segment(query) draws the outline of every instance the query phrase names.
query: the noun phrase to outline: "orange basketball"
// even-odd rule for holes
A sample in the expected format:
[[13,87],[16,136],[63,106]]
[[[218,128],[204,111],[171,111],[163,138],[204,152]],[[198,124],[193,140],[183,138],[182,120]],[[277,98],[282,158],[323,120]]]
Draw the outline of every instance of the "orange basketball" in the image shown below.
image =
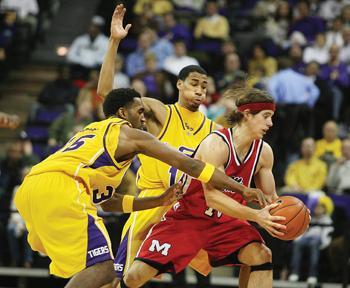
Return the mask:
[[302,201],[295,197],[289,196],[283,196],[278,198],[275,202],[280,205],[270,210],[270,214],[276,216],[283,216],[287,219],[284,221],[280,221],[281,224],[286,225],[287,228],[284,235],[277,238],[284,240],[292,240],[296,238],[304,233],[308,227],[310,220],[310,216],[309,211]]

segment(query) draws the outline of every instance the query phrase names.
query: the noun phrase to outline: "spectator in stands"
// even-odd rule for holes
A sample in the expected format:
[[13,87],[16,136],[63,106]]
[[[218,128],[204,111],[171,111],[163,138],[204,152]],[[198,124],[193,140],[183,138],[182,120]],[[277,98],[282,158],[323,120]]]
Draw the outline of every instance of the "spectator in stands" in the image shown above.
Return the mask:
[[0,8],[3,10],[11,10],[16,11],[17,17],[18,17],[18,21],[22,23],[29,24],[31,29],[31,33],[33,36],[35,32],[37,27],[38,22],[37,17],[39,13],[39,7],[37,1],[38,0],[2,0],[0,3]]
[[306,259],[302,257],[304,248],[307,248],[309,255],[309,268],[307,282],[310,285],[314,285],[317,283],[319,258],[321,250],[329,246],[331,239],[330,233],[334,230],[331,216],[333,212],[334,208],[333,202],[331,198],[322,194],[320,195],[310,195],[311,201],[316,202],[311,209],[311,216],[310,228],[301,236],[293,241],[293,249],[291,265],[291,274],[289,277],[289,281],[295,282],[299,280],[299,276],[301,265]]
[[2,112],[0,112],[0,128],[7,128],[14,129],[18,127],[20,123],[20,120],[18,116],[14,114],[9,114]]
[[[266,51],[263,46],[259,44],[255,44],[253,47],[252,52],[252,56],[249,61],[248,64],[248,72],[249,76],[256,77],[261,74],[261,70],[263,69],[264,73],[262,76],[270,77],[276,73],[277,71],[277,62],[275,58],[271,57],[266,54]],[[261,76],[258,78],[262,78]],[[259,81],[260,79],[256,80]]]
[[340,52],[339,56],[341,61],[347,64],[349,64],[350,62],[350,27],[344,27],[342,31],[343,45],[340,49]]
[[85,102],[86,101],[90,101],[92,105],[94,115],[97,115],[99,107],[102,105],[103,100],[97,93],[97,88],[99,77],[99,71],[97,70],[92,70],[89,77],[89,81],[85,83],[85,85],[80,89],[76,104],[79,107],[81,103]]
[[344,44],[343,36],[342,33],[343,27],[343,23],[340,17],[338,17],[334,19],[332,23],[332,29],[327,32],[326,33],[326,46],[329,47],[334,44],[338,46],[338,47],[342,47]]
[[194,58],[187,55],[187,49],[184,41],[182,40],[176,40],[174,43],[174,50],[175,54],[170,56],[165,59],[163,69],[173,75],[177,77],[181,69],[189,65],[199,65],[198,61]]
[[[33,252],[30,247],[28,243],[27,238],[28,233],[24,222],[22,218],[18,212],[13,201],[14,197],[19,185],[16,185],[13,190],[11,203],[10,207],[11,211],[7,227],[7,233],[9,246],[10,250],[11,260],[11,266],[19,266],[23,265],[24,267],[29,268],[32,266],[33,258]],[[26,166],[21,170],[22,180],[29,172],[31,168],[30,166]],[[23,263],[21,262],[23,258]],[[23,252],[23,256],[21,255]]]
[[128,88],[130,85],[130,80],[128,76],[124,73],[122,72],[123,70],[124,58],[119,54],[116,55],[115,68],[115,74],[113,84],[114,82],[113,87],[114,89],[119,88]]
[[[138,1],[138,6],[143,7],[138,12],[134,18],[132,22],[132,29],[130,30],[131,34],[131,35],[136,36],[141,34],[145,27],[151,27],[156,30],[158,30],[159,23],[158,22],[153,7],[154,7],[153,2],[149,1],[145,0],[147,1]],[[133,6],[138,10],[139,10],[137,6]]]
[[[4,14],[3,18],[0,25],[0,61],[3,62],[7,61],[11,58],[13,51],[13,46],[17,29],[16,16],[16,12],[12,11],[6,11]],[[11,68],[9,67],[4,67],[7,68]]]
[[320,64],[324,64],[328,62],[329,58],[329,48],[326,44],[326,40],[325,35],[324,33],[318,33],[316,36],[314,45],[309,47],[305,48],[303,55],[303,61],[306,63],[310,63],[308,62],[314,61],[318,62]]
[[339,55],[339,47],[334,44],[329,48],[329,55],[330,55],[328,63],[325,65],[321,66],[320,77],[323,81],[324,80],[328,81],[332,90],[333,96],[332,115],[335,120],[339,120],[342,105],[344,97],[344,89],[348,88],[350,83],[346,64],[340,60]]
[[172,99],[173,91],[170,81],[168,79],[166,74],[158,68],[156,55],[150,52],[145,55],[145,60],[146,66],[144,71],[135,74],[134,78],[139,79],[143,81],[147,89],[147,93],[149,97],[157,99],[164,103],[174,103],[177,99]]
[[133,11],[136,15],[141,15],[145,4],[147,4],[151,5],[152,11],[155,15],[163,15],[167,13],[169,13],[173,11],[173,6],[170,0],[137,0],[134,6]]
[[57,70],[57,78],[53,81],[46,84],[43,89],[40,93],[38,97],[38,102],[46,107],[51,108],[57,106],[64,106],[67,104],[75,105],[75,102],[79,92],[79,88],[74,85],[72,79],[71,81],[69,67],[65,66],[59,66]]
[[305,63],[303,61],[303,50],[301,46],[299,44],[295,43],[292,45],[291,45],[288,52],[288,56],[289,58],[292,62],[292,68],[293,70],[302,74],[304,74],[305,67]]
[[272,39],[275,44],[282,48],[286,48],[287,44],[287,37],[289,29],[290,24],[292,20],[292,11],[287,1],[278,1],[276,11],[269,17],[265,23],[266,35],[268,38]]
[[305,71],[303,71],[307,77],[313,81],[320,91],[320,95],[315,105],[313,110],[314,116],[314,134],[317,139],[322,137],[322,127],[324,123],[332,118],[332,110],[333,94],[330,86],[327,82],[320,79],[319,74],[320,70],[320,66],[316,61],[312,61],[305,66]]
[[349,27],[350,25],[350,5],[348,5],[350,4],[346,5],[342,8],[341,13],[341,18],[343,22],[343,24],[347,27]]
[[189,48],[191,43],[192,37],[191,31],[190,31],[188,26],[181,24],[177,23],[176,19],[172,13],[168,13],[163,15],[163,26],[160,32],[160,36],[174,43],[178,41],[183,41],[185,44],[187,48]]
[[291,34],[295,31],[301,32],[306,38],[308,42],[312,42],[315,38],[318,33],[323,33],[325,30],[324,23],[322,19],[318,17],[314,16],[310,16],[310,6],[309,2],[303,0],[297,2],[297,8],[298,16],[292,24],[288,33]]
[[241,73],[242,71],[240,70],[241,66],[240,58],[239,58],[238,54],[234,53],[230,53],[226,55],[224,63],[224,69],[223,73],[221,72],[217,73],[216,77],[217,85],[219,91],[222,91],[229,87],[234,80],[236,76],[237,73]]
[[206,2],[206,0],[198,0],[194,1],[182,0],[173,0],[172,2],[175,4],[176,8],[176,10],[188,11],[193,12],[199,14],[203,9]]
[[276,12],[278,3],[280,1],[276,0],[262,0],[257,2],[255,6],[252,11],[252,14],[254,17],[266,19],[268,17],[272,15]]
[[195,44],[195,49],[202,51],[212,53],[217,55],[220,50],[221,42],[229,38],[230,32],[230,28],[229,23],[226,17],[219,14],[217,4],[215,1],[208,1],[206,5],[206,16],[199,18],[195,26],[194,31],[194,36],[197,40]]
[[147,97],[148,95],[147,89],[144,82],[140,79],[134,78],[131,82],[131,88],[135,89],[139,94],[140,92],[141,97]]
[[131,77],[137,73],[145,70],[145,64],[144,60],[146,52],[151,52],[157,56],[158,69],[162,69],[166,58],[174,54],[174,50],[173,45],[169,41],[165,39],[159,39],[156,33],[156,31],[148,27],[139,35],[138,40],[138,46],[136,51],[128,55],[126,62],[126,70],[127,74]]
[[93,109],[92,102],[88,100],[85,100],[77,104],[77,108],[76,111],[67,111],[54,121],[50,127],[49,132],[49,136],[48,145],[53,148],[60,147],[68,141],[73,135],[79,131],[85,126],[89,124],[93,121]]
[[98,68],[102,64],[104,55],[107,50],[108,43],[108,39],[101,31],[104,24],[104,19],[100,16],[94,16],[92,19],[87,33],[79,36],[74,40],[69,49],[67,56],[67,61],[71,64],[72,74],[73,79],[87,79],[89,75],[90,69]]
[[311,191],[318,190],[322,190],[323,187],[326,181],[327,173],[327,168],[325,163],[316,157],[314,156],[315,148],[315,142],[313,138],[306,138],[302,141],[301,148],[301,158],[295,161],[288,165],[287,170],[285,176],[285,184],[284,191],[296,193],[303,193],[307,194]]
[[327,0],[320,3],[319,16],[324,19],[328,22],[332,21],[335,18],[340,15],[341,15],[341,10],[343,6],[344,1],[331,0]]
[[[276,147],[276,155],[281,165],[290,162],[299,151],[299,146],[303,138],[307,137],[313,133],[313,119],[312,110],[319,96],[319,90],[313,80],[291,69],[292,62],[288,59],[282,57],[279,61],[280,71],[270,78],[267,86],[269,91],[274,98],[278,106],[275,116],[274,127],[273,131],[274,137],[274,142],[271,142],[271,146]],[[281,170],[283,172],[284,166]]]
[[223,16],[218,13],[218,9],[217,5],[215,1],[208,1],[206,5],[206,16],[199,18],[197,22],[194,30],[194,34],[195,38],[199,39],[204,38],[224,40],[228,39],[230,31],[228,20]]
[[342,156],[338,159],[336,163],[332,164],[327,180],[327,186],[330,192],[338,194],[345,194],[350,195],[350,176],[349,178],[350,172],[350,139],[344,139],[342,142]]
[[341,141],[338,137],[338,124],[334,121],[327,121],[323,126],[323,138],[316,141],[316,145],[315,156],[320,158],[328,164],[328,166],[341,157]]
[[290,68],[292,63],[287,59],[281,59],[280,66],[280,71],[271,78],[269,82],[269,90],[271,94],[275,99],[278,104],[305,104],[311,107],[313,107],[317,100],[319,95],[319,90],[312,81],[312,80],[307,77],[296,72]]

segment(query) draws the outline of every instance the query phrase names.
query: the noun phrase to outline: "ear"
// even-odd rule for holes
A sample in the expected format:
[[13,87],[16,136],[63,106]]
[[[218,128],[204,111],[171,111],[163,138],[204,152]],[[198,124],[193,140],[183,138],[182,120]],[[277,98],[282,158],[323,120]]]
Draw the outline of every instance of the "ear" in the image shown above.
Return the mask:
[[125,108],[124,107],[120,107],[117,112],[117,116],[120,118],[124,119],[125,121],[127,118],[127,112]]
[[247,110],[245,110],[242,112],[244,117],[244,119],[248,120],[253,116],[250,112],[248,108]]
[[177,80],[176,86],[179,91],[182,87],[183,85],[183,80],[179,79],[180,80]]

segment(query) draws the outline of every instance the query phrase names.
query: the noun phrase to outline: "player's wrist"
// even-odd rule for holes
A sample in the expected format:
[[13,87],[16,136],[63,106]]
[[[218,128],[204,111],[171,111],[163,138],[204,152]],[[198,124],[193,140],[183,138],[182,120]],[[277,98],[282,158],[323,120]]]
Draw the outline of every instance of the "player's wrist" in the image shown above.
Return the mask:
[[134,211],[134,207],[133,206],[135,198],[135,197],[128,195],[124,195],[122,201],[122,205],[123,213],[130,213]]

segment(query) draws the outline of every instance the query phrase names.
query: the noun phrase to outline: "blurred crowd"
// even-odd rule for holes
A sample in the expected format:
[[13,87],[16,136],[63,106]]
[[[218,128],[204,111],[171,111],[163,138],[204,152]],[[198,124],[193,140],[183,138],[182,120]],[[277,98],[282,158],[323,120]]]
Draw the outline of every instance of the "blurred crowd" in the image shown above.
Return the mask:
[[[129,34],[122,42],[116,62],[114,88],[133,87],[143,96],[155,98],[165,103],[175,103],[177,99],[177,74],[185,65],[198,64],[207,70],[209,77],[207,99],[199,109],[209,117],[226,127],[225,115],[234,107],[235,88],[247,85],[269,91],[277,103],[273,127],[265,139],[273,148],[275,156],[274,172],[279,192],[299,195],[308,205],[315,219],[306,235],[292,243],[282,243],[291,264],[279,266],[275,277],[296,282],[305,276],[311,284],[315,284],[320,276],[326,281],[340,281],[341,273],[339,266],[343,255],[339,253],[345,244],[346,218],[350,219],[349,208],[339,205],[339,197],[349,197],[350,193],[350,77],[350,0],[312,0],[308,1],[260,0],[232,1],[135,0],[123,2],[127,8],[126,23],[133,24]],[[6,264],[32,266],[33,256],[25,243],[20,250],[12,244],[25,235],[24,227],[11,211],[15,210],[11,203],[13,193],[30,166],[57,150],[76,132],[88,123],[105,118],[101,109],[102,99],[96,94],[100,66],[107,48],[111,15],[117,1],[101,0],[86,32],[75,39],[69,48],[66,59],[57,69],[57,79],[47,84],[38,96],[36,102],[31,108],[26,128],[10,146],[4,159],[0,161],[0,209],[9,213],[0,213],[0,245],[10,245],[11,261],[7,257],[4,249],[0,254],[0,263]],[[1,0],[0,7],[3,12],[0,27],[0,74],[19,48],[15,43],[21,26],[27,26],[33,39],[40,39],[58,1],[44,1],[28,0],[28,9],[16,6],[14,0]],[[310,271],[305,275],[301,273],[300,263],[302,249],[310,245]],[[132,188],[138,164],[136,159],[121,192],[138,193]],[[112,230],[120,229],[120,221],[108,216]],[[326,271],[332,269],[332,273],[319,274],[319,269]],[[326,259],[322,266],[318,268],[319,259]],[[20,259],[17,251],[22,251],[24,256]],[[280,246],[272,241],[271,245]]]

